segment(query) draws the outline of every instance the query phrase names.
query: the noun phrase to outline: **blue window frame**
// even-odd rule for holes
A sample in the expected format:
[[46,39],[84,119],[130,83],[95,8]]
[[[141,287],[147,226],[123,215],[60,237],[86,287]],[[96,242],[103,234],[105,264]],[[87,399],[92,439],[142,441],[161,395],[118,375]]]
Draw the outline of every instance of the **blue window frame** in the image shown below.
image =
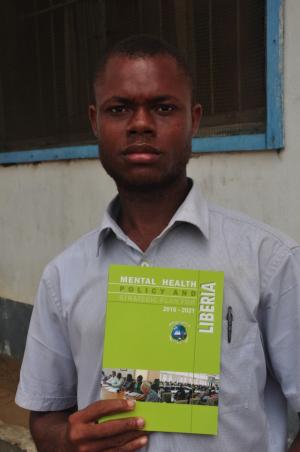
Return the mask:
[[280,149],[284,147],[283,116],[282,65],[283,33],[283,0],[266,0],[266,113],[266,128],[264,133],[245,135],[238,135],[222,137],[195,138],[193,141],[193,152],[197,153],[204,152],[240,151],[267,150]]
[[[283,34],[283,0],[266,0],[266,107],[266,125],[264,133],[199,138],[194,138],[192,144],[193,153],[227,152],[234,151],[243,151],[276,150],[283,148],[284,143],[283,120],[282,64]],[[27,150],[22,151],[0,152],[0,164],[26,163],[42,161],[98,158],[98,144],[86,145],[70,146],[55,148]]]

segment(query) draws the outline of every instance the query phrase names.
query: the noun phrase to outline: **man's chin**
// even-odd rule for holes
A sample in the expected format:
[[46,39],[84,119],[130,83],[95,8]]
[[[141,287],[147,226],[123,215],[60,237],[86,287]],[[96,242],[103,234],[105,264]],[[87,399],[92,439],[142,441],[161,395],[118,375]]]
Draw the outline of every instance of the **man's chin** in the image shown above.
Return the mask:
[[162,181],[150,179],[144,180],[137,180],[139,179],[131,180],[127,180],[121,179],[123,180],[115,180],[118,189],[122,189],[128,191],[141,192],[145,193],[146,192],[153,191],[153,190],[162,188],[166,185]]
[[147,176],[137,175],[130,177],[118,177],[111,175],[115,182],[118,188],[119,189],[128,191],[143,192],[143,193],[156,190],[161,189],[173,184],[177,178],[173,176],[169,177],[165,176]]

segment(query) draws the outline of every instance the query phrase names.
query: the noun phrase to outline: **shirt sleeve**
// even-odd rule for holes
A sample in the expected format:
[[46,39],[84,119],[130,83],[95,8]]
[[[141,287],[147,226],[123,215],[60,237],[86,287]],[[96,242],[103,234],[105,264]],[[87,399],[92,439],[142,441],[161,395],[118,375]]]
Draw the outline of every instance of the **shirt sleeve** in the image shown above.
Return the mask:
[[264,294],[263,333],[265,343],[271,372],[279,383],[286,398],[292,407],[296,412],[300,412],[300,247],[296,247],[288,253],[285,257],[280,259]]
[[50,411],[63,410],[75,406],[77,402],[76,390],[77,382],[76,370],[68,340],[66,320],[63,316],[60,299],[55,288],[55,284],[51,284],[51,271],[46,270],[40,283],[31,319],[26,345],[25,352],[20,374],[20,380],[16,396],[16,403],[22,407],[34,411]]

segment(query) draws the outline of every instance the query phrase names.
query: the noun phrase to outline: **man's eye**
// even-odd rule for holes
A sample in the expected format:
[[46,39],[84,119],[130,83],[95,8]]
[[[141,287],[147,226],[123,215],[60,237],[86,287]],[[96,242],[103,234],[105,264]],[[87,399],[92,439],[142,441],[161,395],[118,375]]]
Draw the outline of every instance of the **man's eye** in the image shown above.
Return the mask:
[[109,111],[113,114],[120,114],[125,112],[128,111],[128,107],[127,109],[126,105],[119,105],[117,106],[113,106],[109,108]]
[[169,113],[173,112],[176,108],[174,105],[168,104],[160,104],[156,106],[156,111],[159,113]]

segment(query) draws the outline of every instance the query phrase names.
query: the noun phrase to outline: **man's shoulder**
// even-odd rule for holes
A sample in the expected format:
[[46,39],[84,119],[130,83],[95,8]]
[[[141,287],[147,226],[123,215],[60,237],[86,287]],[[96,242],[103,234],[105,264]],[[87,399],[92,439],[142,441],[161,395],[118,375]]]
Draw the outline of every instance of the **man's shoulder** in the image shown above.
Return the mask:
[[234,235],[236,239],[240,236],[241,238],[254,240],[259,242],[268,240],[281,246],[287,250],[292,250],[300,246],[296,241],[276,228],[239,211],[228,209],[212,203],[208,203],[208,208],[211,221],[211,224],[217,224],[219,228],[222,227],[222,231],[226,236]]
[[49,262],[44,271],[44,275],[50,274],[54,272],[54,271],[65,272],[72,268],[73,275],[75,269],[85,268],[89,262],[97,259],[98,247],[98,240],[100,232],[100,227],[85,234],[68,246],[59,254]]

